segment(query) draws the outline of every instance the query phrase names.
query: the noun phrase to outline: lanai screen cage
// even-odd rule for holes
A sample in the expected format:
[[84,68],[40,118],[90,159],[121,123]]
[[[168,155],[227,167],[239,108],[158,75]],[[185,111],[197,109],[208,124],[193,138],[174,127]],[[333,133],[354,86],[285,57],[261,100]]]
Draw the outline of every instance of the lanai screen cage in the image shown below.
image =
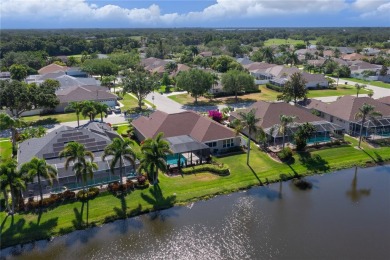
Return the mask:
[[[390,138],[390,117],[383,117],[379,118],[367,118],[363,125],[362,135],[366,137],[371,137],[376,139],[385,138]],[[353,135],[360,135],[360,132],[362,120],[358,120],[360,121],[354,122],[351,125],[351,131]]]
[[[308,144],[312,143],[329,142],[333,138],[339,139],[342,135],[343,129],[342,127],[336,124],[326,121],[317,121],[313,122],[309,122],[315,127],[316,131],[312,135],[307,141]],[[281,126],[278,124],[271,127],[264,129],[265,133],[267,134],[268,144],[271,145],[277,145],[282,143],[283,139],[283,133],[281,133],[280,128]],[[293,141],[294,134],[296,133],[300,124],[296,123],[292,123],[287,126],[285,137],[285,142],[289,142]]]

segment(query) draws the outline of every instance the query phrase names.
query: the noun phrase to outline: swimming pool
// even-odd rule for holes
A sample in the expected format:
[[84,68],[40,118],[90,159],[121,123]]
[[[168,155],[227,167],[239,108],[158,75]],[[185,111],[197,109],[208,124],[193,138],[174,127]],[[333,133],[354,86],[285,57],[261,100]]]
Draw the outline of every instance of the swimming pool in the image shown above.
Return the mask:
[[307,139],[307,144],[319,143],[324,142],[330,142],[331,140],[331,138],[330,137],[326,137],[322,136],[324,137],[315,137]]
[[[168,165],[177,165],[178,163],[178,154],[174,154],[170,155],[167,155],[166,157],[166,161]],[[180,160],[180,164],[183,165],[185,165],[187,161],[187,160],[181,153],[179,156]]]

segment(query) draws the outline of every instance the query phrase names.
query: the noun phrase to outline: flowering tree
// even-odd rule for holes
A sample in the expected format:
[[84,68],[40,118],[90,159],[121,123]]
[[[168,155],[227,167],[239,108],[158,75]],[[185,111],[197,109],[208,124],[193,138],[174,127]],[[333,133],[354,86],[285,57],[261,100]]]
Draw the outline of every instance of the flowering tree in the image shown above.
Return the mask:
[[220,112],[216,110],[209,110],[208,112],[208,116],[213,119],[213,120],[217,122],[221,122],[223,117],[223,114]]

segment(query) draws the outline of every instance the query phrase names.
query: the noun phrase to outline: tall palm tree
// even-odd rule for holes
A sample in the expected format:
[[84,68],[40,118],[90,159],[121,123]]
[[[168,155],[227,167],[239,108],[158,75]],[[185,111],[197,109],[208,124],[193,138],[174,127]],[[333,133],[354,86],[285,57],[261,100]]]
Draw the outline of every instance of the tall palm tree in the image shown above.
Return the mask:
[[34,157],[28,162],[22,165],[21,170],[21,172],[25,174],[31,178],[31,179],[37,176],[41,201],[43,200],[42,186],[41,182],[41,178],[45,179],[50,185],[51,187],[53,184],[53,180],[57,178],[57,174],[58,174],[57,170],[51,165],[46,163],[46,160],[37,158],[38,157]]
[[123,184],[123,160],[129,161],[132,165],[134,169],[135,167],[136,155],[131,146],[133,143],[133,141],[129,139],[124,140],[120,138],[114,138],[112,143],[107,146],[106,145],[102,159],[104,160],[109,156],[113,156],[112,160],[111,161],[110,168],[113,174],[114,174],[115,167],[119,160],[119,164],[120,170],[119,168],[120,176],[120,183]]
[[[65,163],[65,169],[67,170],[72,162],[75,163],[71,169],[75,171],[75,175],[79,178],[81,175],[82,179],[84,188],[85,191],[85,183],[88,176],[89,171],[86,167],[95,168],[95,164],[93,163],[94,159],[94,154],[90,151],[86,150],[84,145],[77,142],[69,142],[65,147],[60,153],[60,157],[67,157]],[[89,161],[86,160],[89,159]],[[87,163],[90,162],[90,164]]]
[[357,83],[355,84],[356,92],[356,96],[357,98],[361,90],[366,88],[368,86],[364,85],[361,85]]
[[290,67],[292,67],[294,63],[296,65],[299,61],[298,56],[295,52],[291,51],[293,52],[287,52],[286,55],[285,63],[287,64],[290,63]]
[[170,149],[169,144],[166,140],[163,139],[163,133],[159,133],[155,139],[147,138],[141,146],[141,150],[143,154],[143,157],[140,162],[140,169],[141,169],[147,172],[149,180],[152,180],[152,184],[157,184],[158,180],[158,170],[165,172],[167,171],[167,166],[165,158],[167,154],[171,154],[172,153]]
[[285,136],[290,124],[293,123],[296,118],[295,116],[280,115],[280,124],[279,131],[283,136],[283,146],[282,144],[283,150],[285,147]]
[[79,118],[80,114],[82,111],[84,104],[83,106],[83,102],[70,102],[68,106],[65,109],[65,111],[74,111],[76,113],[77,119],[78,127],[80,126],[79,122]]
[[1,187],[3,191],[4,197],[6,201],[8,210],[9,210],[7,188],[9,188],[11,196],[12,204],[11,212],[14,213],[15,211],[15,204],[18,191],[26,189],[26,182],[21,173],[17,171],[17,164],[16,160],[12,159],[8,159],[0,164],[0,179]]
[[95,102],[94,104],[96,112],[96,114],[100,114],[101,118],[101,122],[103,122],[103,113],[107,114],[108,110],[108,108],[109,108],[107,104],[102,103],[98,102]]
[[264,47],[262,50],[262,57],[263,61],[267,62],[268,63],[272,63],[274,62],[274,58],[273,49],[270,47]]
[[4,130],[9,129],[11,130],[12,148],[13,155],[15,155],[16,150],[16,146],[17,140],[16,140],[18,132],[17,129],[18,128],[26,126],[26,123],[20,119],[11,117],[7,114],[3,113],[0,113],[0,130]]
[[358,111],[355,115],[355,119],[361,119],[358,147],[360,148],[362,137],[363,130],[363,126],[365,122],[367,117],[370,117],[374,119],[376,117],[382,116],[381,112],[375,111],[375,107],[366,103],[364,103],[360,109],[359,107],[359,113]]
[[81,113],[83,116],[84,117],[88,117],[90,121],[93,121],[97,113],[94,102],[90,101],[84,101],[83,103],[83,107],[81,111]]
[[248,134],[247,151],[247,164],[249,165],[250,146],[250,142],[252,134],[257,132],[257,128],[256,125],[260,120],[260,118],[256,118],[256,114],[254,109],[253,109],[246,113],[242,112],[240,112],[238,113],[241,118],[242,128],[243,130],[246,129],[248,130]]

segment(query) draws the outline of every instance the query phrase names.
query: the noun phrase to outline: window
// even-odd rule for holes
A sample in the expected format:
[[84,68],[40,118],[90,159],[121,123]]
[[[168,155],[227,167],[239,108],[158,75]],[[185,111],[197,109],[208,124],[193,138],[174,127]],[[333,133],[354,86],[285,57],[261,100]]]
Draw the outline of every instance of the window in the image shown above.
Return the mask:
[[223,148],[227,148],[235,146],[234,145],[234,140],[232,139],[225,139],[227,140],[223,140]]
[[217,146],[217,142],[209,142],[211,143],[206,143],[206,145],[208,145],[210,147],[216,147]]

